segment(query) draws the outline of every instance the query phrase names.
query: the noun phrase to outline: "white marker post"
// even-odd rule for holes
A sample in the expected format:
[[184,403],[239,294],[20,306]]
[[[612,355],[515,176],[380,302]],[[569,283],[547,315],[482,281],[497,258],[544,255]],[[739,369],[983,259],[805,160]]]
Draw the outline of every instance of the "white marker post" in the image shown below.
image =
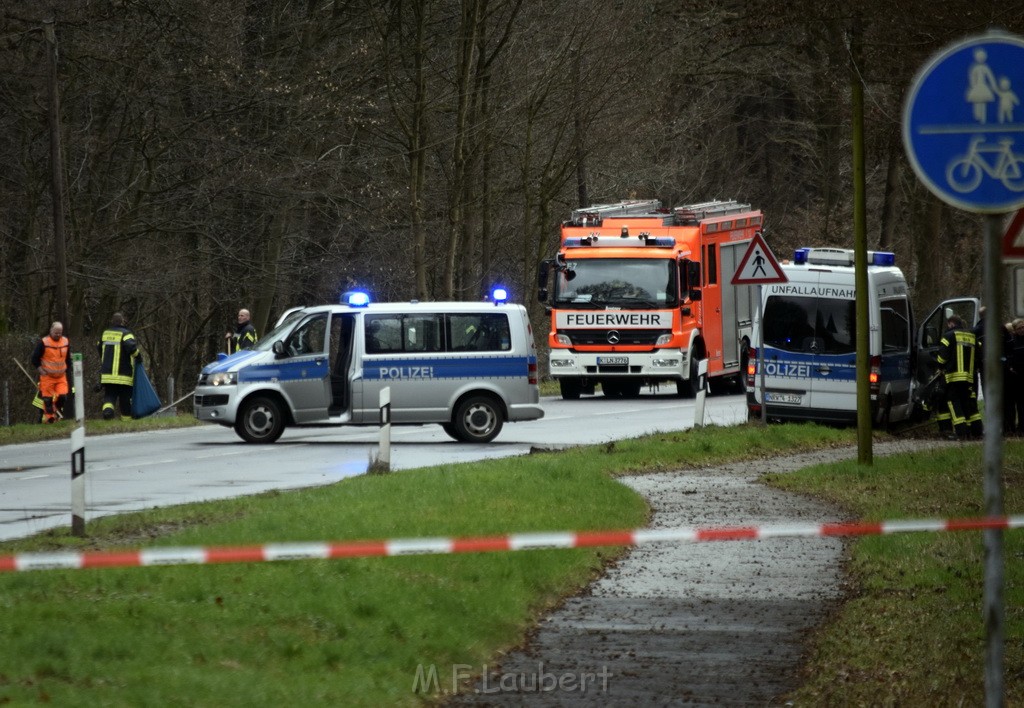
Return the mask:
[[390,440],[391,416],[390,387],[385,387],[381,390],[379,399],[381,428],[379,443],[380,454],[376,462],[380,466],[382,471],[390,471]]
[[81,353],[73,353],[72,358],[76,428],[72,431],[71,474],[72,536],[85,536],[85,426],[83,365]]
[[694,427],[704,427],[705,406],[705,402],[707,387],[707,377],[708,361],[706,357],[698,362],[698,389],[696,399]]

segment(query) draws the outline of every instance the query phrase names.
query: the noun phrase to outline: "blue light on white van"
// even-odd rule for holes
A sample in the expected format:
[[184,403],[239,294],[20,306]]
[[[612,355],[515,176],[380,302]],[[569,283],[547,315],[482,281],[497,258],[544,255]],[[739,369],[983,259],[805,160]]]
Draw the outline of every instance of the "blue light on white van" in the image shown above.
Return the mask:
[[[808,264],[842,266],[853,266],[855,262],[855,251],[851,249],[819,248],[802,247],[794,250],[794,263],[800,265]],[[872,251],[867,251],[867,261],[869,266],[895,266],[895,256],[894,252]]]
[[492,289],[491,294],[491,300],[498,304],[508,301],[508,294],[507,290],[503,287],[497,286]]
[[370,302],[370,297],[366,292],[360,291],[352,291],[344,294],[344,303],[352,307],[366,307]]

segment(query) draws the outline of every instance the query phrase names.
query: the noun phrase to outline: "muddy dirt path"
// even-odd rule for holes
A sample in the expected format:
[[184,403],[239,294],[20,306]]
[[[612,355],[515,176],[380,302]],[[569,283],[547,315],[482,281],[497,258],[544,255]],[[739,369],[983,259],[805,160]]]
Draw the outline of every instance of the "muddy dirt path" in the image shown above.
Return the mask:
[[[844,541],[834,538],[782,538],[752,541],[645,545],[636,547],[581,595],[570,599],[540,623],[524,649],[507,655],[469,692],[454,698],[452,705],[518,706],[691,705],[774,705],[794,687],[808,632],[820,624],[843,596],[841,565]],[[651,528],[691,526],[815,523],[842,520],[839,510],[811,499],[765,487],[756,482],[758,476],[856,456],[856,449],[832,450],[705,469],[629,477],[622,480],[645,497],[654,509]],[[875,455],[889,454],[936,441],[902,441],[874,445]]]

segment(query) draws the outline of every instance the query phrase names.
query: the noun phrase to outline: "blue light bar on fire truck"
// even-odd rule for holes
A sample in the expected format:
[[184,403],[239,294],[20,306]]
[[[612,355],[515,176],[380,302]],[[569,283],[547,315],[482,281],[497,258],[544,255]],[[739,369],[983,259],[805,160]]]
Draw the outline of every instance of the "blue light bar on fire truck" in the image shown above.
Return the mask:
[[[794,250],[794,263],[798,265],[816,265],[853,266],[855,262],[855,252],[851,249],[817,248],[803,247]],[[895,256],[893,252],[873,251],[867,251],[868,265],[879,266],[895,266]]]

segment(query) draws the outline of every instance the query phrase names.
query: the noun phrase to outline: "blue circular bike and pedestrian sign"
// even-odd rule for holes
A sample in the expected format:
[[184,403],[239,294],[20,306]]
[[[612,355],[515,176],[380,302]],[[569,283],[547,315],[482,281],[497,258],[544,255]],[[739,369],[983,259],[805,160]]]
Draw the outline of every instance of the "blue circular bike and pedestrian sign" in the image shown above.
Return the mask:
[[1002,213],[1024,208],[1024,38],[1002,33],[990,33],[961,41],[944,49],[919,71],[908,94],[903,117],[903,137],[910,162],[921,181],[942,200],[961,209],[983,213]]

